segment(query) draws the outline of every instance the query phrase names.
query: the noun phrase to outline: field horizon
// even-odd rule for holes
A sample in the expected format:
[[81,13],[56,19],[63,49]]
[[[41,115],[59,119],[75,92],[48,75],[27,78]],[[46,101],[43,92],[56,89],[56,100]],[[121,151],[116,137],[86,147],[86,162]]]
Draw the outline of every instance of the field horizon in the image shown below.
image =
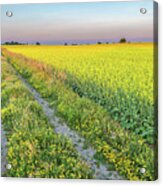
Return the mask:
[[[39,45],[43,46],[80,46],[80,45],[84,46],[87,45],[85,46],[89,45],[114,45],[118,44],[116,45],[135,44],[152,44],[156,42],[148,41],[150,42],[138,41],[140,42],[136,41],[134,42],[126,41],[125,43],[115,42],[111,42],[105,43],[107,42],[102,42],[99,44],[97,42],[95,43],[79,43],[71,42],[73,43],[69,42],[71,43],[66,42],[65,43],[61,44],[49,44],[39,43]],[[13,45],[11,44],[6,45],[5,43],[7,42],[5,42],[1,45],[5,47],[6,46],[20,46],[24,45],[27,46],[25,45],[30,46],[35,46],[33,45],[39,46],[35,43],[28,43],[28,44],[24,42],[23,42],[20,44]],[[9,43],[11,43],[10,41]],[[64,44],[66,43],[66,45]]]

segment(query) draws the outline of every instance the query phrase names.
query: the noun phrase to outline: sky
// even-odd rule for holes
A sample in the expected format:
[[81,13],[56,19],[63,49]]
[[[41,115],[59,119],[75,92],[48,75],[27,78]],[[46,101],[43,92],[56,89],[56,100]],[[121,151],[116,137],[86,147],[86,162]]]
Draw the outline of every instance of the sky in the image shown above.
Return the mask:
[[[2,43],[8,41],[16,41],[26,43],[26,42],[31,43],[39,42],[43,44],[62,44],[66,42],[71,44],[74,43],[95,43],[99,41],[104,42],[117,42],[120,38],[125,37],[129,41],[133,42],[142,41],[153,41],[153,0],[145,0],[143,1],[110,2],[70,3],[63,3],[41,4],[24,4],[2,5],[1,8],[1,19],[2,21],[1,26],[2,30],[1,35]],[[12,17],[6,17],[6,11],[12,11],[13,15]],[[146,14],[139,13],[141,8],[146,8],[147,12]]]

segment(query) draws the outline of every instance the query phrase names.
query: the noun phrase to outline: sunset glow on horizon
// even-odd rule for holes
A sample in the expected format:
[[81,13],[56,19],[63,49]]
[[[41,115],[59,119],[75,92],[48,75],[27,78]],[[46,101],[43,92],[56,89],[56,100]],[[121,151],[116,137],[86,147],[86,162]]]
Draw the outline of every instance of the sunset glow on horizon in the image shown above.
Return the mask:
[[[42,4],[24,4],[2,5],[1,17],[2,21],[2,43],[8,41],[13,41],[33,43],[37,41],[43,44],[62,44],[66,42],[69,43],[96,43],[97,41],[106,42],[117,42],[120,38],[125,37],[129,41],[138,42],[136,41],[149,42],[153,42],[153,1],[129,1],[127,2],[105,2],[83,3],[64,3]],[[14,12],[12,17],[6,17],[6,11],[10,11]],[[145,14],[140,13],[140,8],[147,8],[147,13]]]

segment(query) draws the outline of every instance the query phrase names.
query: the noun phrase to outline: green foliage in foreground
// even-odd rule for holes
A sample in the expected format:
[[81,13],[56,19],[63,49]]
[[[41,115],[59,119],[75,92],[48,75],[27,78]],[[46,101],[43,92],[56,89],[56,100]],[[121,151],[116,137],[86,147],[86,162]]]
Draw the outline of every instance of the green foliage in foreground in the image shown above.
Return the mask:
[[[51,105],[56,107],[58,112],[68,123],[70,127],[78,131],[83,136],[87,139],[88,143],[92,144],[100,154],[101,152],[105,158],[105,161],[109,163],[114,163],[115,168],[120,174],[125,175],[127,179],[134,180],[152,180],[156,179],[157,175],[155,175],[155,165],[154,157],[155,159],[154,149],[148,146],[143,139],[139,136],[125,130],[117,123],[113,121],[109,118],[107,113],[102,107],[90,100],[86,98],[82,98],[76,94],[70,89],[65,87],[64,83],[56,78],[56,73],[51,70],[48,66],[39,64],[39,63],[31,61],[20,56],[12,56],[12,60],[10,59],[11,62],[20,73],[41,93],[43,97],[47,98]],[[140,173],[140,168],[146,168],[146,173],[144,174]],[[27,76],[25,75],[29,72]]]
[[71,142],[66,138],[55,133],[53,128],[48,122],[41,108],[21,82],[16,76],[13,71],[7,63],[3,61],[2,66],[3,71],[2,78],[2,121],[5,131],[7,131],[7,146],[8,150],[7,155],[7,162],[11,164],[12,168],[5,173],[4,176],[19,177],[36,177],[59,178],[92,178],[92,172],[89,167],[84,161],[80,159],[78,154],[73,147]]

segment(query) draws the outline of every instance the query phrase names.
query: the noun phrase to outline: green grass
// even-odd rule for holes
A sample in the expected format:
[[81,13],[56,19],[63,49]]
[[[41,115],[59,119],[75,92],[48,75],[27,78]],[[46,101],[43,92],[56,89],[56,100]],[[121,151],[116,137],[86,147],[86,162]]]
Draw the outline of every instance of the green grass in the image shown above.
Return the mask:
[[92,178],[92,172],[90,168],[79,156],[78,152],[74,148],[70,140],[62,136],[55,133],[53,128],[48,121],[42,110],[41,106],[37,103],[27,89],[18,78],[15,73],[12,69],[7,62],[3,61],[2,66],[2,121],[4,128],[7,133],[7,162],[13,167],[4,173],[4,176],[15,177],[29,177],[64,178]]

